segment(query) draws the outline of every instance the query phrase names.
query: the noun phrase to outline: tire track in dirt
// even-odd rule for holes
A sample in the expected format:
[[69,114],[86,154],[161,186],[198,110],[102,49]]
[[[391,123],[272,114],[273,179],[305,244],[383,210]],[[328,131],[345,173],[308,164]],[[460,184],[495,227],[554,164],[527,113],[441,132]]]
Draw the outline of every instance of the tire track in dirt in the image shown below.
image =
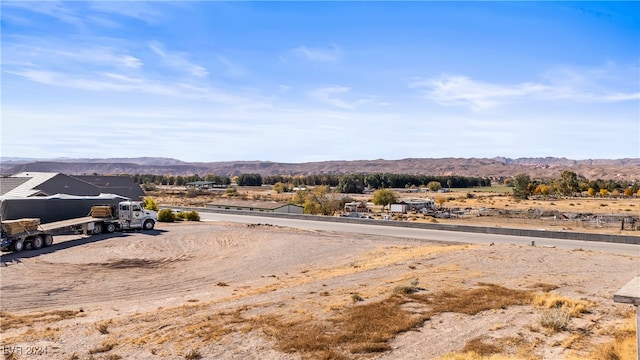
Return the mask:
[[[268,241],[274,231],[280,231],[284,237],[301,244],[308,235],[299,233],[289,234],[278,229],[265,228],[229,227],[194,224],[179,224],[180,231],[168,231],[152,237],[139,232],[133,236],[115,237],[64,251],[44,254],[34,258],[24,259],[3,269],[3,280],[1,286],[3,310],[16,311],[87,307],[130,301],[149,303],[163,299],[188,297],[192,294],[207,293],[214,298],[232,295],[233,290],[247,289],[246,282],[252,279],[251,286],[266,285],[270,280],[256,276],[260,271],[271,274],[270,266],[286,249],[269,249]],[[239,283],[240,288],[219,286],[226,282]],[[238,256],[244,259],[239,269],[237,260]],[[39,277],[46,280],[38,282]]]

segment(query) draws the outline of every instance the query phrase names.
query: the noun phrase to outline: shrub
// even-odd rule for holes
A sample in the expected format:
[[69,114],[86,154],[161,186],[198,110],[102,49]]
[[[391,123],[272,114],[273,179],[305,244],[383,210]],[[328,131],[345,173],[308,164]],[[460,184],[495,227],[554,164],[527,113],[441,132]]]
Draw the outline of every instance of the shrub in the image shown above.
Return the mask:
[[200,216],[198,212],[194,211],[188,211],[190,212],[186,212],[185,215],[186,220],[191,221],[200,221]]
[[158,216],[158,221],[161,222],[173,222],[176,220],[176,216],[174,212],[170,209],[164,209],[159,211]]
[[155,183],[153,183],[147,182],[143,184],[142,187],[144,191],[153,191],[157,190],[157,187]]
[[566,328],[569,322],[570,318],[569,312],[561,308],[554,308],[547,310],[540,316],[539,321],[540,325],[554,332],[560,331]]
[[145,197],[144,200],[144,208],[150,210],[154,211],[158,211],[159,209],[157,201],[154,198],[150,197]]
[[98,324],[97,323],[96,327],[100,334],[107,334],[109,333],[108,328],[108,324],[104,322],[102,322]]
[[185,354],[185,359],[190,360],[194,360],[199,359],[202,357],[198,350],[194,349]]

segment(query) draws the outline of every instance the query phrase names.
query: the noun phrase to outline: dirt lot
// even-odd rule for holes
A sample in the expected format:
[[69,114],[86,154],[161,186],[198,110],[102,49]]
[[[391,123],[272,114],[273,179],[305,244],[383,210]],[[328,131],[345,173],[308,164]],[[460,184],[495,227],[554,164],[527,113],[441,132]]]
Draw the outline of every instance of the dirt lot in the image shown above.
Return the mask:
[[603,358],[616,351],[629,354],[635,343],[632,306],[613,303],[612,294],[640,272],[638,257],[515,245],[457,245],[400,238],[308,231],[270,226],[204,223],[158,224],[155,231],[92,236],[58,236],[54,247],[14,254],[3,254],[0,270],[1,342],[5,358],[80,359],[402,359],[471,358],[475,354],[514,359],[558,359]]

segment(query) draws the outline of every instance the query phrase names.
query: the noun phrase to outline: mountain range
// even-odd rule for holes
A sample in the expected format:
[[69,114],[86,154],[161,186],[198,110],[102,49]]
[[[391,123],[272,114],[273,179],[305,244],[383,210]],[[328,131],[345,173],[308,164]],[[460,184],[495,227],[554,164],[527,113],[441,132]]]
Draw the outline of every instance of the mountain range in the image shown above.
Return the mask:
[[264,161],[188,162],[170,158],[154,157],[89,159],[85,158],[34,159],[2,157],[0,161],[0,171],[4,176],[22,172],[58,172],[72,175],[113,174],[201,175],[212,174],[231,177],[242,174],[257,173],[263,176],[278,175],[343,174],[364,173],[395,173],[400,174],[451,175],[500,178],[511,177],[524,172],[533,178],[559,178],[563,170],[570,170],[587,179],[640,181],[640,158],[575,160],[563,158],[548,157],[540,158],[520,158],[514,159],[502,157],[490,158],[411,158],[396,160],[361,160],[345,161],[341,160],[299,163],[288,163]]

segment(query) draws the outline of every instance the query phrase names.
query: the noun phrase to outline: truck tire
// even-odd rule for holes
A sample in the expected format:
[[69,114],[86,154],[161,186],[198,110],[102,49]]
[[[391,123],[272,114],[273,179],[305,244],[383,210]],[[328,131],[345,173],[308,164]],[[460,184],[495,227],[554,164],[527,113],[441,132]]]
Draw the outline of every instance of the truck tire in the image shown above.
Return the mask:
[[148,220],[144,222],[143,227],[144,230],[152,230],[154,228],[155,222],[151,220]]
[[44,244],[44,242],[42,236],[38,235],[34,237],[31,242],[32,246],[32,249],[36,250],[42,248]]
[[116,228],[116,225],[112,223],[107,223],[105,227],[105,231],[108,233],[112,233],[115,232]]
[[20,252],[24,250],[24,241],[23,239],[19,239],[14,242],[11,247],[14,252]]
[[102,223],[95,223],[94,226],[92,233],[94,235],[96,235],[102,233],[103,228]]
[[44,235],[44,241],[43,243],[44,247],[48,247],[52,245],[53,243],[53,236],[49,234],[45,234],[47,235]]

